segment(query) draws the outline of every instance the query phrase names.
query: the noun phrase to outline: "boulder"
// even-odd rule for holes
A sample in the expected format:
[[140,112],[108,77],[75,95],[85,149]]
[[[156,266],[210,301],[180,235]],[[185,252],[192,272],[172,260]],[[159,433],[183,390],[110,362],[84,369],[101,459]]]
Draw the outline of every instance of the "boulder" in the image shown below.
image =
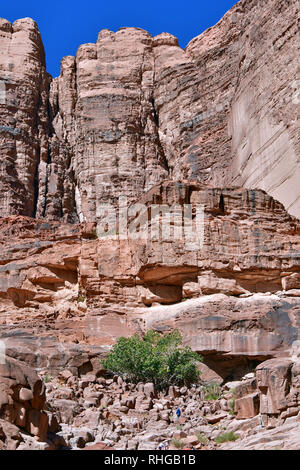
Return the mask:
[[146,397],[150,398],[154,398],[156,395],[155,387],[153,383],[146,383],[144,386],[144,393]]
[[[25,430],[30,434],[39,440],[44,442],[47,440],[48,424],[48,416],[43,409],[46,401],[45,388],[42,381],[35,371],[23,363],[7,356],[5,359],[5,364],[0,364],[0,417],[2,424],[3,434],[5,429],[9,431],[19,429]],[[18,446],[22,438],[13,439],[13,446]],[[12,444],[11,439],[8,435],[7,445],[9,448]],[[10,427],[8,424],[15,425]]]
[[256,377],[257,383],[260,393],[260,413],[270,415],[278,414],[287,408],[287,396],[290,390],[291,382],[291,371],[293,363],[290,359],[285,358],[281,359],[273,359],[266,361],[258,366],[256,370]]
[[260,410],[260,403],[259,394],[260,393],[257,392],[250,394],[243,397],[235,400],[235,405],[234,410],[236,414],[236,418],[241,420],[248,419],[252,418],[258,415]]

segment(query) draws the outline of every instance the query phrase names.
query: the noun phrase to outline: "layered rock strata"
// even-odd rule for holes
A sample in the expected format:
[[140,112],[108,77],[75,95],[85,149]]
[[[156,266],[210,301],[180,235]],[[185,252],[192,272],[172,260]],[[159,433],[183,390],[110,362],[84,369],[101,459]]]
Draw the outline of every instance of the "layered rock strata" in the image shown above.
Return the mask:
[[[297,47],[299,4],[294,1],[273,0],[268,3],[241,1],[215,26],[193,40],[183,52],[174,36],[166,33],[153,37],[139,28],[124,28],[115,33],[105,30],[100,32],[97,42],[80,46],[76,56],[63,58],[60,77],[53,79],[46,73],[43,45],[35,22],[29,19],[18,20],[13,24],[1,19],[0,29],[1,136],[0,229],[1,244],[0,287],[1,336],[11,354],[31,361],[36,368],[64,366],[90,368],[96,355],[106,350],[120,336],[153,327],[164,331],[178,326],[196,350],[205,354],[209,363],[222,358],[218,372],[231,373],[224,365],[231,356],[258,361],[283,354],[298,337],[299,261],[299,222],[285,211],[282,204],[255,187],[270,190],[293,214],[298,214],[297,161],[299,138],[297,96]],[[123,211],[127,203],[142,203],[145,215],[130,213],[128,223],[138,231],[143,224],[147,237],[122,237],[118,223],[114,237],[106,238],[100,236],[111,223],[114,210]],[[169,216],[158,211],[153,218],[152,205],[169,207],[175,204],[178,212],[171,225],[169,239],[149,238],[153,223],[165,224]],[[205,207],[204,220],[196,227],[195,207]],[[185,204],[194,207],[189,225],[185,226]],[[56,343],[62,345],[59,360],[56,353]],[[249,190],[238,188],[235,184],[250,186]]]
[[[99,378],[103,371],[99,360],[119,338],[152,328],[162,333],[178,328],[187,344],[204,356],[203,379],[221,383],[237,379],[256,368],[256,376],[240,384],[227,400],[234,399],[237,419],[248,423],[232,424],[231,430],[245,429],[248,434],[260,432],[259,426],[296,426],[299,409],[298,362],[286,357],[299,339],[300,285],[300,234],[299,177],[299,3],[295,0],[240,0],[217,25],[191,41],[183,51],[174,36],[166,33],[154,37],[139,28],[123,28],[116,33],[102,29],[96,43],[81,45],[75,56],[62,59],[60,76],[54,79],[46,73],[44,49],[36,23],[28,17],[12,24],[0,18],[0,357],[5,359],[0,368],[0,448],[36,447],[30,436],[53,448],[62,444],[47,443],[49,433],[57,431],[57,419],[73,425],[74,412],[79,414],[78,427],[87,419],[83,408],[99,408],[107,384],[116,391],[116,403],[106,404],[113,409],[87,417],[104,426],[101,440],[116,435],[113,421],[139,407],[136,387]],[[152,448],[146,433],[159,420],[164,428],[171,423],[169,405],[160,406],[159,397],[148,397],[143,388],[142,411],[149,412],[150,427],[144,429],[144,448]],[[68,386],[62,393],[49,387],[53,415],[44,413],[45,395],[42,381],[19,360],[31,365],[36,371],[56,375],[67,369]],[[215,406],[205,403],[198,424],[230,423],[229,401]],[[187,401],[204,400],[187,391],[173,391],[171,405],[186,404],[188,417],[194,413]],[[92,441],[91,436],[75,431],[71,446]],[[136,440],[122,440],[122,448],[137,448]],[[78,382],[91,371],[97,375],[79,386]]]
[[103,202],[116,203],[120,195],[132,202],[153,186],[167,179],[178,181],[186,179],[214,186],[235,185],[263,189],[280,201],[294,215],[299,216],[299,125],[299,3],[295,0],[273,0],[269,2],[242,0],[235,5],[218,24],[191,41],[185,50],[180,49],[176,37],[166,33],[154,37],[139,28],[123,28],[115,33],[102,29],[96,42],[80,46],[75,57],[67,56],[62,60],[60,77],[53,79],[46,74],[43,47],[36,24],[30,19],[19,20],[12,25],[7,20],[1,20],[0,50],[1,116],[2,180],[0,216],[19,214],[69,222],[98,220]]
[[[5,250],[1,256],[0,276],[1,294],[1,336],[11,354],[22,359],[26,358],[37,368],[86,367],[92,369],[95,356],[102,353],[119,337],[153,328],[163,332],[178,327],[189,345],[206,357],[206,363],[226,379],[236,367],[236,375],[265,359],[284,354],[298,338],[300,282],[299,269],[299,224],[297,219],[290,217],[280,204],[261,191],[207,189],[198,185],[165,183],[154,188],[140,199],[147,213],[156,204],[171,208],[175,203],[181,211],[175,213],[175,218],[184,212],[184,206],[204,209],[201,225],[174,240],[150,239],[150,228],[157,222],[156,217],[144,220],[144,228],[148,230],[148,237],[135,238],[118,236],[98,239],[95,224],[71,225],[19,217],[1,219],[0,236]],[[164,212],[159,218],[163,227],[166,216]],[[197,238],[192,240],[188,237],[195,231]],[[196,244],[199,240],[203,236],[202,246]]]

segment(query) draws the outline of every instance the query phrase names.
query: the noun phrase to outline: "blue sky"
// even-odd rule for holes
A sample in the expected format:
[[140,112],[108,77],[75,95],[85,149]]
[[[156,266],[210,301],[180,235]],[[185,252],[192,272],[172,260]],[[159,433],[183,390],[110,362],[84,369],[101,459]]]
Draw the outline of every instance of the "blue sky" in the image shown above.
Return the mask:
[[214,24],[235,4],[236,0],[137,0],[129,0],[125,1],[117,0],[55,0],[44,2],[40,0],[14,0],[1,3],[0,16],[12,22],[19,18],[32,17],[38,24],[46,51],[47,69],[53,76],[59,75],[60,61],[64,55],[75,55],[80,44],[97,41],[98,32],[102,29],[108,29],[115,31],[124,26],[133,26],[142,28],[154,35],[164,32],[168,32],[178,37],[181,47],[185,47],[190,40]]

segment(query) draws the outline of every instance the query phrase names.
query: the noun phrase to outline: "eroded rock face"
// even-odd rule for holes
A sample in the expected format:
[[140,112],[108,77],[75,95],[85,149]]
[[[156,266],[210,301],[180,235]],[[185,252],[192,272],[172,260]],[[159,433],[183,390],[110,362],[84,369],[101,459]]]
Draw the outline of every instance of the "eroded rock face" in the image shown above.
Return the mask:
[[64,148],[63,142],[59,143],[58,138],[53,131],[53,110],[51,105],[50,86],[52,79],[46,71],[44,49],[38,28],[35,22],[29,18],[24,18],[11,24],[6,20],[0,18],[0,87],[1,91],[0,108],[0,151],[1,159],[0,213],[1,217],[15,214],[33,217],[41,217],[58,218],[72,222],[78,218],[74,208],[75,201],[74,197],[75,191],[74,180],[69,178],[73,171],[70,167],[68,150]]
[[205,363],[225,379],[230,380],[237,379],[252,369],[260,362],[270,357],[283,355],[288,352],[292,344],[298,337],[299,307],[299,300],[288,298],[281,298],[275,295],[256,295],[246,298],[237,299],[223,295],[206,296],[201,299],[190,300],[177,305],[166,307],[153,307],[142,313],[143,325],[146,330],[153,328],[163,332],[178,328],[189,345],[204,356]]
[[[285,358],[299,340],[300,284],[300,235],[299,176],[299,3],[295,0],[273,0],[268,2],[242,0],[215,26],[190,42],[184,52],[175,37],[166,33],[154,37],[139,28],[123,28],[117,32],[101,31],[96,43],[81,45],[75,57],[63,58],[60,77],[53,79],[46,72],[43,46],[37,26],[29,17],[12,23],[0,18],[0,353],[5,352],[6,365],[0,365],[0,448],[36,448],[25,440],[23,430],[42,442],[57,429],[57,418],[68,428],[76,416],[79,428],[92,420],[95,431],[101,423],[99,438],[116,443],[123,434],[123,414],[146,413],[151,425],[142,431],[141,446],[134,438],[135,426],[119,448],[150,449],[162,436],[171,419],[170,406],[184,404],[187,416],[193,417],[198,402],[188,390],[170,390],[172,400],[157,398],[151,384],[130,388],[129,384],[98,378],[102,368],[100,360],[119,337],[152,329],[163,333],[179,328],[186,344],[204,356],[203,378],[219,382],[236,380],[257,367],[256,375],[215,404],[205,403],[193,427],[204,422],[213,449],[216,445],[210,424],[222,422],[255,434],[260,424],[259,412],[269,426],[295,421],[299,411],[299,362]],[[55,413],[44,414],[45,396],[42,381],[19,360],[56,377],[63,369],[68,387],[49,389]],[[123,215],[127,202],[131,209],[126,224],[145,236],[131,237],[120,232],[120,222],[113,237],[103,237],[113,225],[113,209]],[[153,223],[167,223],[166,207],[175,209],[168,239],[152,236]],[[84,428],[72,434],[70,445],[79,449],[96,437]],[[186,443],[199,442],[188,422],[184,421]],[[117,393],[115,402],[104,394],[103,382]],[[65,445],[56,437],[47,445],[53,448]],[[132,203],[142,204],[144,214],[134,213]],[[187,222],[184,210],[191,206],[193,221]],[[205,209],[199,226],[196,207]],[[236,420],[230,415],[234,397]],[[90,380],[81,379],[92,371]]]
[[6,357],[5,363],[0,365],[0,449],[14,450],[24,441],[20,431],[26,431],[40,441],[46,441],[48,428],[48,416],[44,409],[46,400],[45,387],[42,381],[33,370],[24,363],[11,358]]
[[29,362],[38,369],[50,369],[56,372],[68,365],[74,373],[77,368],[93,370],[93,358],[106,352],[119,336],[124,336],[154,328],[162,332],[179,327],[186,343],[205,356],[206,364],[225,379],[235,370],[235,376],[246,372],[261,361],[284,354],[298,338],[299,324],[299,222],[294,218],[290,217],[281,205],[261,191],[207,189],[200,185],[166,183],[153,188],[139,200],[148,208],[155,203],[172,206],[176,202],[180,208],[189,203],[204,206],[204,237],[202,249],[190,246],[185,237],[173,241],[144,239],[97,239],[95,223],[72,225],[18,217],[1,219],[0,238],[5,249],[1,256],[0,276],[1,296],[1,337],[5,342],[10,355]]
[[16,21],[13,25],[4,19],[0,19],[0,79],[2,91],[0,105],[0,170],[1,174],[0,193],[0,215],[3,216],[15,214],[35,217],[37,211],[37,202],[41,191],[46,184],[46,164],[48,157],[48,140],[49,118],[47,110],[49,96],[48,91],[50,79],[46,72],[43,44],[36,24],[30,17]]
[[153,97],[154,75],[153,40],[147,32],[134,28],[125,28],[115,33],[105,30],[100,33],[96,44],[87,44],[80,47],[75,58],[67,57],[62,61],[62,72],[58,80],[58,91],[57,98],[60,104],[55,117],[54,129],[62,124],[63,134],[73,155],[72,163],[76,185],[76,198],[79,220],[95,221],[98,216],[99,206],[104,203],[115,203],[121,195],[128,196],[130,201],[136,200],[137,196],[168,176],[166,164],[158,136],[158,125],[156,121]]
[[[221,360],[216,374],[230,375],[228,363],[244,369],[240,359],[259,361],[283,354],[298,337],[298,310],[300,294],[299,222],[286,211],[282,203],[294,214],[299,215],[297,186],[299,143],[297,92],[297,57],[299,4],[295,1],[273,0],[269,3],[241,1],[215,26],[193,40],[183,52],[172,35],[166,33],[153,37],[139,28],[124,28],[115,33],[103,29],[95,44],[82,45],[75,56],[62,59],[61,75],[54,80],[46,74],[43,47],[36,24],[30,19],[19,20],[13,24],[1,19],[0,53],[1,161],[3,176],[0,183],[0,288],[1,338],[5,338],[10,354],[28,361],[37,368],[91,368],[96,355],[102,353],[118,338],[153,327],[164,331],[178,326],[182,331],[188,343],[211,359]],[[152,205],[177,206],[181,212],[185,203],[205,208],[203,246],[188,242],[186,234],[171,240],[121,238],[99,239],[99,229],[105,218],[103,203],[111,218],[112,209],[125,207],[126,201],[143,203],[149,215]],[[282,202],[275,200],[259,187],[267,190]],[[164,215],[156,214],[156,220],[164,219]],[[181,223],[180,214],[173,224]]]
[[[237,182],[243,186],[263,189],[282,202],[290,213],[299,217],[300,205],[299,194],[297,189],[300,173],[298,158],[300,146],[299,125],[300,111],[299,88],[299,65],[296,60],[299,38],[299,5],[294,1],[265,3],[266,8],[262,10],[260,1],[251,12],[248,34],[243,35],[239,58],[239,80],[231,106],[229,121],[229,131],[232,138],[232,162],[228,169],[227,181]],[[241,7],[247,13],[247,2],[243,2]],[[290,59],[285,62],[282,58],[288,55]],[[242,11],[238,20],[242,20]]]
[[43,48],[36,24],[30,19],[19,20],[12,25],[6,20],[1,19],[1,109],[2,163],[4,175],[0,216],[19,214],[69,222],[99,220],[103,202],[115,205],[120,195],[132,202],[155,185],[167,179],[175,181],[189,180],[216,186],[236,185],[263,189],[282,202],[293,215],[300,216],[298,183],[299,175],[299,78],[298,55],[299,31],[299,3],[295,0],[274,0],[267,2],[242,0],[233,7],[218,24],[191,41],[184,52],[175,37],[166,33],[154,37],[139,28],[122,28],[116,33],[106,30],[100,32],[97,42],[81,45],[75,57],[69,56],[62,60],[60,76],[53,80],[46,75]]
[[[299,40],[299,6],[297,1],[288,1],[278,0],[270,2],[251,1],[245,0],[237,3],[216,26],[191,41],[186,50],[196,64],[205,89],[205,112],[194,115],[189,123],[191,140],[197,139],[200,144],[193,152],[199,151],[200,157],[194,159],[197,164],[204,153],[203,164],[207,164],[208,180],[215,184],[238,184],[246,187],[263,189],[282,202],[293,215],[299,216],[299,195],[298,191],[299,167],[297,161],[299,153],[299,69],[296,52]],[[213,151],[217,139],[218,154],[221,158],[216,160]],[[286,62],[282,59],[289,57]]]

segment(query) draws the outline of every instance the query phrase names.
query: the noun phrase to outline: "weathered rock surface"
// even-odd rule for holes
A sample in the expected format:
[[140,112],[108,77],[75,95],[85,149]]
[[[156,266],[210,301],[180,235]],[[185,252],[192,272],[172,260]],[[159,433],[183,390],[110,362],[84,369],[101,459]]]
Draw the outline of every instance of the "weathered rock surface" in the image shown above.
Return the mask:
[[[101,353],[119,337],[153,328],[163,331],[176,327],[181,330],[185,339],[193,348],[206,356],[207,364],[221,360],[214,370],[225,379],[234,365],[249,368],[248,361],[260,361],[285,354],[299,335],[299,298],[297,294],[299,266],[299,222],[288,215],[281,205],[261,191],[206,189],[198,185],[165,183],[152,189],[141,198],[146,207],[153,203],[203,205],[204,209],[204,240],[202,249],[183,236],[173,241],[141,239],[97,239],[95,224],[71,225],[17,217],[0,219],[0,238],[5,249],[1,255],[0,278],[1,339],[5,339],[8,353],[22,360],[27,360],[36,368],[84,367],[93,368],[91,360]],[[288,286],[292,278],[292,295],[281,286]],[[233,362],[229,369],[226,365],[230,358]]]
[[[222,388],[211,382],[202,382],[192,388],[171,386],[168,391],[157,391],[153,384],[130,384],[118,376],[99,376],[89,373],[80,378],[73,376],[70,370],[64,370],[55,378],[44,377],[47,391],[47,407],[51,412],[50,433],[54,423],[61,422],[60,431],[57,425],[53,426],[56,434],[52,440],[65,448],[95,450],[104,448],[120,450],[153,450],[163,443],[168,443],[168,447],[173,450],[179,447],[194,448],[198,450],[231,449],[296,449],[299,444],[300,389],[299,380],[299,362],[287,357],[264,362],[254,370],[236,382],[226,383]],[[269,404],[277,403],[277,408],[266,406],[266,394]],[[176,416],[178,406],[182,412],[179,420]],[[234,443],[227,442],[234,439]]]
[[[292,214],[299,216],[299,195],[298,191],[299,167],[298,161],[299,151],[299,69],[297,59],[299,44],[299,4],[295,1],[278,0],[269,2],[243,0],[237,3],[216,26],[191,41],[186,50],[187,55],[191,56],[199,71],[198,76],[204,86],[205,93],[200,92],[202,105],[202,93],[205,100],[204,112],[191,116],[189,132],[193,149],[195,164],[202,161],[208,174],[208,180],[216,184],[232,183],[251,188],[263,189],[282,202]],[[217,139],[218,152],[218,158],[213,154]],[[199,147],[194,148],[195,140]]]
[[25,364],[11,358],[6,358],[5,364],[0,364],[0,448],[5,448],[11,450],[15,450],[24,440],[20,431],[26,432],[33,436],[39,441],[45,442],[47,438],[48,424],[48,416],[44,409],[46,400],[45,387],[43,382],[32,369]]
[[[241,1],[215,26],[193,40],[183,52],[175,38],[166,32],[154,38],[139,28],[123,28],[116,33],[102,30],[96,43],[80,46],[76,56],[63,58],[60,76],[53,80],[46,74],[43,47],[36,24],[30,19],[17,20],[13,25],[2,19],[0,40],[1,104],[0,143],[2,174],[0,185],[0,239],[2,248],[0,256],[0,337],[5,339],[9,354],[28,361],[37,368],[81,367],[90,369],[94,358],[121,336],[150,327],[164,330],[178,326],[194,348],[212,360],[221,359],[220,369],[229,374],[224,357],[258,361],[282,355],[298,337],[298,310],[300,291],[299,222],[285,211],[283,206],[261,190],[232,188],[232,183],[266,188],[297,215],[297,185],[287,179],[286,168],[296,179],[299,132],[297,125],[298,113],[291,84],[296,77],[297,19],[299,5],[294,1],[273,0],[267,4]],[[97,239],[101,226],[107,222],[102,210],[103,202],[116,207],[120,196],[144,204],[149,212],[151,204],[205,206],[204,244],[200,247],[183,232],[174,242],[175,227],[183,219],[174,219],[173,240],[134,240],[119,236],[109,239]],[[254,166],[258,173],[252,178],[249,168]],[[287,197],[286,184],[293,189]],[[269,176],[263,176],[270,166]]]
[[[12,25],[4,19],[0,19],[0,80],[2,88],[2,98],[0,104],[0,170],[1,174],[0,193],[0,216],[16,214],[31,216],[39,215],[43,217],[43,209],[37,211],[37,202],[46,186],[46,170],[48,155],[48,138],[49,126],[48,105],[49,95],[48,91],[51,78],[46,74],[44,51],[40,35],[36,24],[30,17],[15,21]],[[41,206],[43,201],[39,200]]]
[[[83,448],[86,444],[113,445],[120,440],[122,449],[153,448],[164,435],[166,423],[171,425],[170,405],[157,398],[149,384],[143,388],[145,396],[139,397],[137,389],[127,390],[127,385],[104,383],[116,391],[113,402],[101,387],[99,356],[104,355],[118,337],[153,328],[163,333],[178,327],[188,345],[204,356],[203,376],[219,382],[237,380],[257,367],[257,376],[237,387],[236,396],[214,405],[205,402],[194,425],[184,422],[187,444],[195,440],[196,426],[222,423],[245,427],[245,432],[257,432],[259,412],[272,425],[273,421],[280,425],[299,414],[298,361],[285,359],[299,337],[300,287],[300,233],[299,176],[299,3],[295,0],[273,0],[268,2],[241,0],[217,25],[191,41],[184,52],[174,36],[166,33],[154,37],[139,28],[123,28],[116,33],[103,29],[96,43],[81,45],[75,57],[63,58],[60,76],[54,79],[47,74],[41,38],[36,23],[27,17],[12,24],[0,18],[0,339],[10,363],[19,371],[18,359],[40,371],[55,375],[67,369],[66,386],[49,392],[53,412],[49,419],[49,433],[56,433],[57,420],[65,426],[62,433],[72,448]],[[18,371],[18,376],[0,376],[1,392],[0,441],[2,447],[36,447],[19,433],[21,428],[41,440],[41,447],[46,439],[48,420],[43,412],[44,399]],[[113,225],[113,208],[123,215],[126,202],[142,204],[140,213],[129,213],[128,225],[141,235],[134,238],[120,233],[121,223],[116,227],[116,236],[103,238]],[[169,220],[162,207],[176,207],[168,240],[153,235],[153,223],[165,223]],[[187,416],[193,416],[198,398],[189,395],[190,403],[172,390],[172,405],[184,404]],[[196,208],[204,207],[204,219],[189,232],[184,209],[191,205],[194,225],[198,222]],[[147,426],[135,421],[122,425],[119,421],[135,410],[147,415]],[[213,449],[220,429],[214,429],[207,438]],[[95,375],[84,386],[77,383],[90,371]],[[140,444],[131,428],[142,425]],[[228,414],[234,397],[236,420]],[[80,430],[67,437],[75,421]],[[52,449],[64,444],[53,436]],[[154,204],[162,210],[155,213]]]
[[220,446],[220,450],[243,450],[247,451],[254,450],[266,450],[270,451],[283,450],[299,450],[300,444],[300,440],[299,436],[300,428],[299,422],[294,422],[277,426],[275,429],[260,431],[258,430],[253,436],[249,435],[243,439],[232,443],[227,443]]
[[231,380],[244,374],[256,364],[268,358],[285,355],[290,349],[293,342],[298,339],[299,301],[293,298],[281,297],[274,295],[255,294],[249,297],[239,299],[218,294],[188,301],[172,306],[153,307],[144,311],[142,316],[145,330],[153,328],[163,332],[178,328],[189,345],[204,356],[206,364],[225,379]]
[[293,215],[300,216],[298,183],[300,142],[299,135],[299,3],[295,0],[274,0],[267,2],[242,0],[235,5],[218,24],[191,41],[184,52],[175,37],[166,33],[154,37],[139,28],[122,28],[116,33],[106,30],[100,32],[97,42],[80,46],[75,57],[69,56],[62,60],[60,76],[53,80],[46,75],[43,48],[36,24],[30,19],[19,20],[12,25],[6,20],[1,19],[0,58],[0,80],[6,91],[6,98],[1,100],[1,158],[3,175],[0,216],[16,214],[68,221],[94,221],[100,217],[101,206],[105,201],[115,205],[120,195],[133,201],[153,186],[167,179],[178,181],[185,179],[220,187],[234,185],[263,189],[282,202]]

